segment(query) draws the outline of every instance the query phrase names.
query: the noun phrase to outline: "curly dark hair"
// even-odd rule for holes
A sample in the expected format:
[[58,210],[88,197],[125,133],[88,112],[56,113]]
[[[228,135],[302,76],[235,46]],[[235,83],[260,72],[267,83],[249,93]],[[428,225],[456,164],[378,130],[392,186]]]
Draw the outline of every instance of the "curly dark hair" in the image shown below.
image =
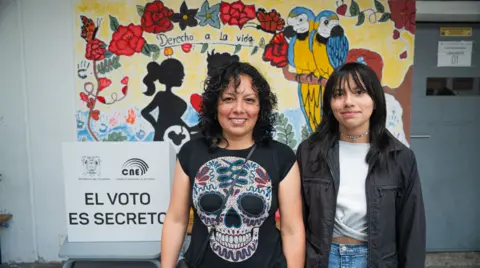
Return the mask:
[[258,94],[260,105],[260,109],[258,119],[254,127],[253,134],[254,141],[261,144],[265,144],[273,139],[275,116],[274,111],[277,107],[277,100],[276,95],[272,92],[268,83],[264,77],[259,73],[257,69],[248,63],[234,61],[212,72],[206,79],[199,119],[199,127],[203,136],[206,138],[208,143],[211,148],[216,148],[224,138],[222,134],[222,128],[217,119],[218,105],[218,99],[228,87],[232,85],[237,90],[241,82],[241,75],[249,76],[252,80],[252,87]]

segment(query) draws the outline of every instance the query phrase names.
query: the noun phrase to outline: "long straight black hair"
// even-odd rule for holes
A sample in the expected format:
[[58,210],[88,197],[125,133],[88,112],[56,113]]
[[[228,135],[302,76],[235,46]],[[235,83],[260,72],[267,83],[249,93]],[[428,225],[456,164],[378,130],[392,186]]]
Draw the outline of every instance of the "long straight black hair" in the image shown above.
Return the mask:
[[372,98],[374,105],[374,109],[370,118],[369,132],[370,148],[365,160],[370,166],[376,161],[382,165],[386,163],[387,153],[390,141],[386,127],[386,117],[387,113],[385,97],[383,88],[376,74],[371,68],[366,65],[361,63],[352,62],[346,63],[336,69],[329,78],[325,87],[322,107],[323,115],[320,123],[316,131],[310,136],[309,140],[310,148],[319,145],[320,151],[318,156],[310,159],[312,170],[326,169],[325,161],[327,153],[331,146],[339,140],[339,123],[332,112],[331,101],[334,93],[339,90],[351,90],[348,88],[342,89],[342,85],[348,84],[352,88],[354,87],[348,83],[350,76],[359,89],[365,91]]

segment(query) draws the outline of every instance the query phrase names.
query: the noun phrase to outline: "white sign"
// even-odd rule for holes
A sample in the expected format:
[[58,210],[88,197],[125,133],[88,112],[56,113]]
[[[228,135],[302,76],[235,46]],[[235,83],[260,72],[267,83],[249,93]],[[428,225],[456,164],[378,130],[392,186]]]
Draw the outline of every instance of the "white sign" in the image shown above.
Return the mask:
[[63,160],[68,241],[73,242],[149,241],[160,241],[163,224],[168,206],[176,157],[176,153],[173,147],[167,142],[72,142],[63,144]]
[[437,67],[470,67],[471,65],[473,41],[440,41],[438,45],[438,50]]

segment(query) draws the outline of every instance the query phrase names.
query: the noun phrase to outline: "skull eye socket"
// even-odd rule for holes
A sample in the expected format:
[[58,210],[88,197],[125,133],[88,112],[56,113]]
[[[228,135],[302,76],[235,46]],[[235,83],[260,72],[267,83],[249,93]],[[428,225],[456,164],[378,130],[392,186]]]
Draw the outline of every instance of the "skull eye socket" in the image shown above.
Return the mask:
[[238,205],[242,212],[250,216],[254,217],[258,217],[264,214],[266,207],[264,200],[260,197],[256,195],[247,193],[247,194],[242,195],[238,200]]
[[202,210],[207,213],[213,213],[219,210],[221,207],[223,203],[223,196],[222,196],[217,193],[214,193],[209,192],[202,194],[199,198],[199,205]]

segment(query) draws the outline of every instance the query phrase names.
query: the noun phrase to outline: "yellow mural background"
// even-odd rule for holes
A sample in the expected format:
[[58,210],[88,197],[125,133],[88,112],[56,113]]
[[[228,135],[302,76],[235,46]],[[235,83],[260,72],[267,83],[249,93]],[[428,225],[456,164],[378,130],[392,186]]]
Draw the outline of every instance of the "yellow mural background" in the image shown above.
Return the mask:
[[[259,48],[256,54],[250,56],[253,46],[257,46],[263,37],[267,45],[273,35],[253,28],[233,26],[222,24],[220,29],[213,28],[208,25],[201,27],[188,27],[184,32],[174,23],[174,29],[163,34],[170,37],[187,34],[194,36],[194,41],[189,43],[205,43],[205,35],[210,34],[212,38],[211,42],[217,42],[220,32],[229,36],[228,41],[222,41],[233,45],[214,45],[210,44],[207,52],[201,53],[201,45],[194,45],[189,53],[183,52],[180,46],[173,46],[173,53],[172,57],[179,60],[184,64],[186,76],[181,87],[173,89],[176,94],[184,98],[189,106],[189,96],[194,93],[201,93],[207,70],[206,65],[207,54],[213,49],[217,52],[233,52],[237,43],[236,37],[243,34],[253,37],[254,42],[240,42],[252,47],[242,47],[238,54],[242,61],[247,61],[259,68],[266,77],[278,98],[279,110],[292,109],[299,109],[300,105],[296,82],[287,81],[283,75],[281,68],[277,68],[262,60],[263,48]],[[361,26],[356,26],[358,18],[354,17],[340,16],[340,24],[344,29],[350,44],[350,50],[356,48],[369,49],[382,55],[384,65],[382,84],[391,88],[398,87],[403,81],[408,68],[413,65],[414,35],[407,31],[400,31],[401,37],[395,41],[392,37],[394,29],[394,21],[370,23],[370,15],[375,9],[375,1],[367,0],[356,0],[362,11],[367,9],[365,22]],[[75,5],[75,17],[74,30],[75,46],[74,51],[76,64],[80,64],[85,58],[86,41],[80,37],[82,24],[81,15],[91,18],[95,23],[101,18],[101,23],[96,37],[108,44],[112,38],[113,32],[109,25],[111,15],[117,18],[120,25],[126,26],[130,24],[141,25],[141,18],[137,12],[137,5],[144,6],[151,1],[139,0],[120,1],[116,0],[76,0]],[[105,75],[112,80],[112,85],[103,91],[102,95],[108,98],[113,92],[119,92],[121,88],[120,80],[125,76],[129,77],[127,98],[112,105],[104,105],[96,104],[103,117],[110,117],[115,110],[120,112],[119,120],[125,118],[129,109],[136,107],[144,107],[153,98],[143,94],[147,87],[141,82],[146,73],[146,65],[153,59],[139,52],[130,57],[121,56],[121,68]],[[275,9],[285,21],[291,9],[297,6],[301,6],[311,9],[315,15],[326,9],[335,11],[337,7],[335,0],[321,1],[315,0],[281,1],[276,0],[266,1],[244,0],[245,5],[255,5],[255,10],[261,7],[268,11]],[[76,79],[75,87],[77,94],[82,92],[86,81],[96,84],[90,64],[89,76],[86,80]],[[164,5],[175,12],[179,12],[182,1],[164,0]],[[144,32],[143,36],[148,44],[160,44],[156,34]],[[186,1],[189,9],[202,7],[203,0],[196,1]],[[87,110],[84,102],[78,97],[76,103],[77,111]],[[137,114],[137,122],[147,129],[151,126],[147,123],[142,121],[141,115]],[[164,48],[160,48],[158,63],[167,58],[164,54]],[[387,13],[389,8],[387,1],[379,0]],[[400,59],[399,55],[406,50],[408,55],[407,59]],[[164,87],[156,82],[157,92]],[[209,1],[210,6],[219,3],[219,1]],[[350,7],[351,1],[347,0],[345,4]],[[289,71],[296,72],[291,66]],[[382,14],[377,14],[377,21]]]

